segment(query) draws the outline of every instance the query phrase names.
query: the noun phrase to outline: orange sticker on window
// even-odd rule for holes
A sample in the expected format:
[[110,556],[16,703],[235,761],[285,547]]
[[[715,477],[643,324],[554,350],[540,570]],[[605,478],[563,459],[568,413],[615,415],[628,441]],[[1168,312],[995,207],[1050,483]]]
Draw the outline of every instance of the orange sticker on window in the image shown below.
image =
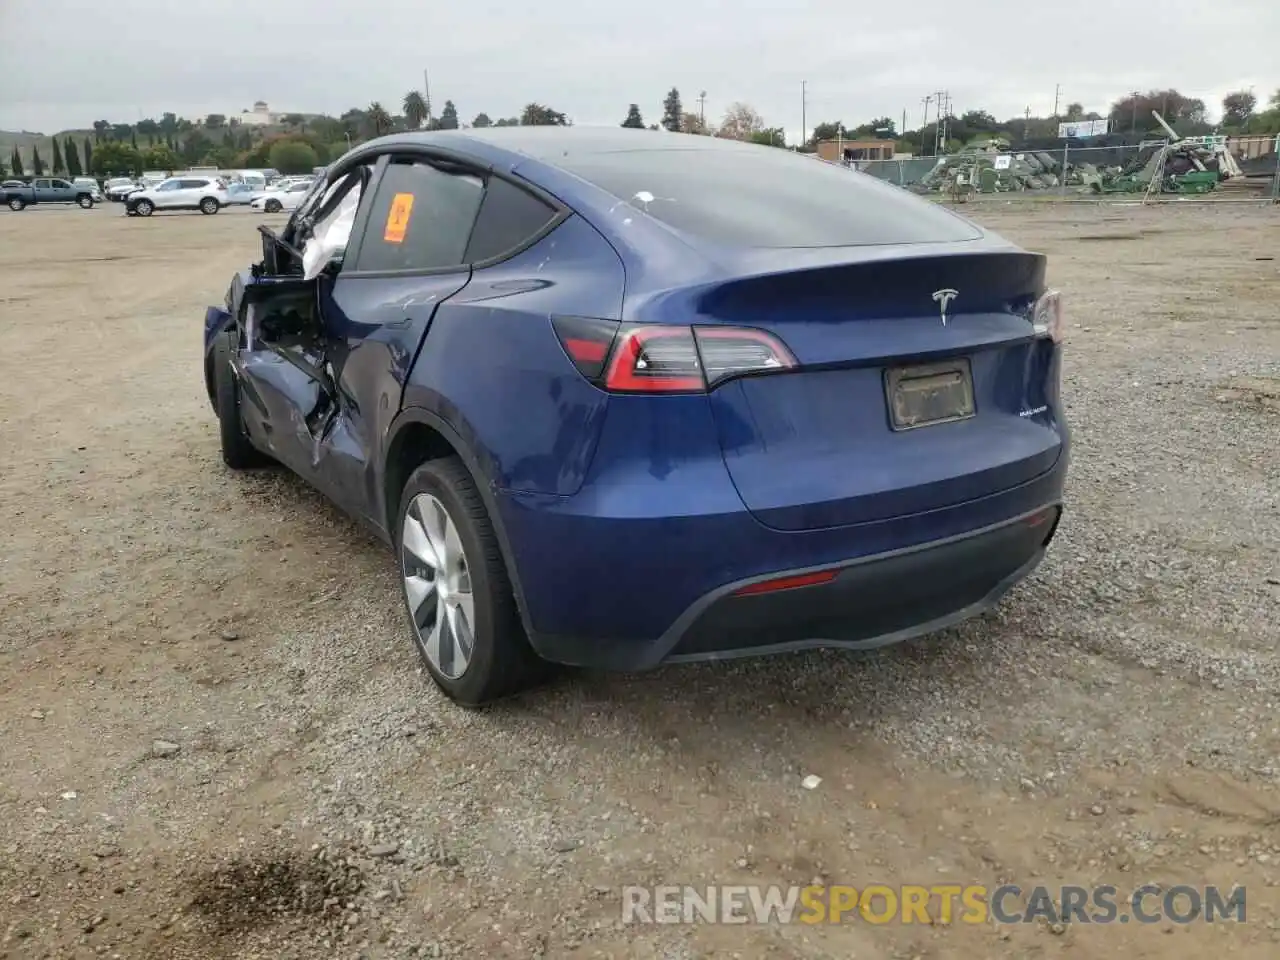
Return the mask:
[[404,241],[410,220],[415,195],[411,193],[397,193],[393,198],[384,229],[384,241],[388,243],[399,244]]

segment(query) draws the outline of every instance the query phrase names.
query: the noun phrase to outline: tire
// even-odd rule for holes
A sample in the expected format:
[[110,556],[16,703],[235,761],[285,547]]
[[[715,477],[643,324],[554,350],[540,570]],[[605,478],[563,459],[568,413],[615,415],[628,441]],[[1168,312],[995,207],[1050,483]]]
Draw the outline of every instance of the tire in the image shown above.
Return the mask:
[[25,208],[26,203],[22,197],[13,197],[8,200],[8,205],[11,210],[15,212],[21,211]]
[[134,212],[138,215],[145,217],[150,217],[154,211],[154,204],[150,201],[145,199],[139,201],[134,207]]
[[[497,538],[475,482],[459,457],[448,457],[423,463],[409,477],[401,497],[394,537],[406,610],[417,649],[433,680],[447,696],[463,706],[476,707],[517,693],[540,682],[549,672],[549,665],[534,654],[524,630]],[[445,608],[465,610],[466,588],[470,588],[472,617],[465,632],[471,635],[471,648],[459,670],[458,644],[449,642],[446,631],[431,645],[432,626],[444,615],[447,623],[458,620],[445,614]],[[422,549],[422,537],[433,543],[452,539],[438,534],[451,525],[456,534],[452,542],[461,546],[461,563],[446,549]],[[450,569],[441,577],[410,548],[417,542],[417,550],[444,558]],[[446,648],[451,648],[456,656],[447,657]],[[455,603],[440,603],[441,595]],[[415,610],[413,599],[423,598]]]
[[271,199],[264,202],[264,210],[268,213],[279,213],[283,208],[279,200]]
[[91,209],[94,205],[94,201],[92,197],[86,194],[78,196],[76,201],[81,208],[86,209]]
[[240,408],[240,390],[231,366],[231,356],[238,343],[238,335],[235,329],[218,334],[213,347],[213,375],[216,408],[220,430],[220,444],[223,461],[231,469],[240,470],[263,466],[270,462],[270,458],[253,447],[244,428]]
[[217,199],[212,197],[206,197],[201,200],[199,206],[200,212],[205,215],[211,215],[219,213],[220,205]]

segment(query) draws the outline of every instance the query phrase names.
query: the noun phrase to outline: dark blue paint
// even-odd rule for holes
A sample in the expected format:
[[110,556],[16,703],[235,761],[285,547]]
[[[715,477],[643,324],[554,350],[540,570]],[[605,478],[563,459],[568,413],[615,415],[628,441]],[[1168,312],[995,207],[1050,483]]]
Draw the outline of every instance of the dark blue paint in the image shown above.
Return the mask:
[[500,489],[568,496],[578,491],[594,452],[608,397],[578,374],[550,327],[553,313],[616,319],[620,310],[624,274],[618,256],[584,220],[573,216],[537,244],[502,264],[475,271],[468,286],[441,307],[406,390],[405,403],[432,411],[454,426],[479,459],[487,481]]
[[[742,579],[843,562],[976,531],[1061,500],[1068,455],[1059,392],[1061,350],[1033,336],[1025,308],[1044,288],[1044,261],[992,236],[939,247],[758,251],[719,248],[683,235],[553,166],[503,147],[497,138],[460,134],[386,139],[358,148],[354,156],[371,156],[390,145],[439,148],[529,181],[576,212],[524,253],[490,267],[426,276],[338,276],[317,281],[337,411],[321,431],[311,408],[324,408],[318,383],[269,353],[243,351],[239,359],[253,440],[268,449],[284,434],[313,442],[287,463],[388,538],[387,457],[399,430],[415,422],[440,430],[476,475],[498,532],[531,636],[651,648],[692,604],[719,587]],[[771,331],[794,353],[804,370],[728,381],[706,396],[609,396],[579,375],[551,329],[556,315],[651,323],[743,325]],[[900,433],[888,428],[884,367],[959,356],[971,358],[977,413],[970,421]],[[212,307],[205,318],[205,342],[237,316],[244,288],[273,282],[240,275],[232,289],[230,312]],[[945,285],[962,290],[944,327],[928,294]]]

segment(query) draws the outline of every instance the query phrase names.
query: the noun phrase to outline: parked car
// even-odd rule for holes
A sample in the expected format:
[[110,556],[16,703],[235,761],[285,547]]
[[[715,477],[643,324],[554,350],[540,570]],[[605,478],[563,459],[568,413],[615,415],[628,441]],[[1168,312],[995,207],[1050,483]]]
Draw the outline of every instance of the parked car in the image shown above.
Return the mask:
[[255,195],[250,204],[253,209],[269,213],[275,213],[296,208],[300,202],[312,190],[313,182],[308,180],[297,180],[287,185],[284,189],[277,191],[268,191],[264,193]]
[[240,181],[227,183],[225,205],[230,206],[242,206],[251,204],[256,194],[255,189],[250,184]]
[[1059,393],[1063,326],[1060,297],[1045,287],[1046,257],[1027,252],[943,208],[876,179],[779,150],[724,139],[580,128],[527,127],[393,135],[363,144],[339,159],[278,236],[263,226],[263,255],[204,316],[206,390],[219,421],[223,461],[234,469],[274,461],[296,471],[393,546],[413,638],[433,680],[457,702],[476,705],[536,681],[544,661],[620,669],[820,647],[867,649],[937,630],[986,610],[1040,562],[1059,525],[1070,442]]
[[187,175],[167,179],[155,187],[129,194],[125,201],[126,214],[149,217],[157,210],[197,210],[206,215],[216,214],[227,202],[226,182],[218,178],[207,175]]
[[71,181],[73,185],[84,188],[89,191],[95,203],[101,203],[105,199],[100,185],[96,179],[91,177],[76,177]]
[[85,187],[76,185],[66,180],[58,178],[34,178],[30,184],[0,187],[0,202],[8,206],[11,210],[20,211],[31,204],[76,204],[86,209],[92,208],[95,202],[92,192]]
[[121,178],[111,178],[105,181],[105,195],[107,200],[114,202],[123,202],[129,194],[146,188],[132,178]]

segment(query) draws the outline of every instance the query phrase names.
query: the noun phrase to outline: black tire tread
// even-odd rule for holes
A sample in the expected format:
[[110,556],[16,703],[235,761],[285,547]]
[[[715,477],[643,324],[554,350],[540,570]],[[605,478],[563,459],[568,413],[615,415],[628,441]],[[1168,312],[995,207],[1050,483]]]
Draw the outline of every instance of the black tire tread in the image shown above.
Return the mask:
[[230,366],[230,354],[236,343],[237,334],[234,329],[218,335],[213,347],[213,373],[216,407],[218,416],[221,453],[224,462],[229,468],[239,470],[262,466],[270,462],[268,457],[253,447],[244,429],[239,414],[239,390]]
[[[406,483],[396,517],[402,527],[404,513],[413,493],[421,492],[422,482],[429,475],[439,487],[453,494],[462,510],[468,527],[479,547],[479,557],[489,589],[493,649],[481,673],[472,675],[478,665],[479,637],[471,665],[458,681],[443,680],[431,672],[438,685],[456,702],[474,707],[512,696],[540,683],[550,672],[550,665],[537,656],[528,641],[504,558],[482,497],[470,472],[459,457],[454,456],[427,461],[414,470]],[[400,535],[398,526],[395,541],[398,545]],[[460,530],[460,536],[467,537],[467,531]],[[468,557],[474,554],[468,543]],[[464,519],[455,515],[455,524]]]

